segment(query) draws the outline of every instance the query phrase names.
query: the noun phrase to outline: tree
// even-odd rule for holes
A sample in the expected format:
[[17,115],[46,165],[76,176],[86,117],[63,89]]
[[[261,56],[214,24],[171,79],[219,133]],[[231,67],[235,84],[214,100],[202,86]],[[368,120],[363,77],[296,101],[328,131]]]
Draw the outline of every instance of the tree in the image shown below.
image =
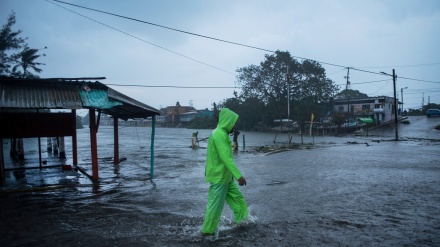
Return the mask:
[[360,91],[357,90],[345,89],[335,95],[335,99],[357,99],[368,98],[368,95],[360,92]]
[[349,114],[345,112],[340,112],[336,113],[331,116],[332,122],[332,124],[337,125],[337,134],[340,134],[341,126],[342,125],[347,122],[349,118]]
[[234,98],[229,98],[223,101],[220,105],[223,109],[225,107],[231,109],[239,115],[239,119],[237,124],[237,128],[241,130],[248,130],[253,128],[259,122],[261,122],[264,117],[264,107],[265,109],[264,103],[257,98],[243,98],[238,96],[237,92],[234,92]]
[[13,11],[8,18],[7,22],[0,31],[0,76],[9,76],[25,78],[29,78],[36,77],[28,70],[33,69],[36,73],[40,73],[43,71],[37,66],[44,65],[43,63],[36,62],[37,59],[46,54],[38,55],[38,49],[29,48],[26,42],[27,38],[23,38],[19,37],[22,31],[21,30],[15,31],[12,30],[12,26],[16,23],[15,14]]
[[187,127],[189,129],[213,129],[215,128],[217,123],[215,122],[214,118],[212,118],[208,116],[204,116],[200,117],[197,117],[189,121]]
[[9,16],[7,22],[0,31],[0,76],[10,76],[11,71],[10,70],[11,66],[20,58],[20,53],[13,53],[12,51],[21,49],[26,46],[25,40],[28,38],[23,38],[19,37],[22,31],[20,30],[16,31],[12,31],[12,26],[16,23],[15,14],[13,11]]
[[[292,109],[297,109],[296,114],[296,118],[308,119],[310,115],[310,111],[321,109],[323,104],[328,103],[339,88],[333,81],[326,77],[325,70],[317,61],[306,60],[299,62],[292,57],[288,51],[284,52],[278,51],[271,55],[265,55],[265,61],[261,62],[259,66],[253,65],[237,69],[238,74],[237,79],[237,83],[242,89],[240,96],[243,103],[248,99],[258,100],[264,104],[264,107],[261,116],[265,116],[265,122],[269,123],[276,119],[283,118],[287,118],[288,102],[290,106],[296,105],[296,107],[290,107],[289,115],[294,116]],[[297,105],[301,105],[300,110]]]
[[[38,55],[38,49],[32,49],[26,46],[20,54],[20,59],[17,63],[13,68],[12,73],[12,74],[17,77],[28,78],[36,77],[30,71],[29,73],[29,69],[33,69],[36,73],[41,73],[42,71],[43,70],[37,67],[39,65],[44,65],[43,63],[35,62],[35,60],[39,58],[41,55]],[[19,71],[19,68],[21,68],[22,72]],[[44,54],[43,54],[44,57],[46,55]]]

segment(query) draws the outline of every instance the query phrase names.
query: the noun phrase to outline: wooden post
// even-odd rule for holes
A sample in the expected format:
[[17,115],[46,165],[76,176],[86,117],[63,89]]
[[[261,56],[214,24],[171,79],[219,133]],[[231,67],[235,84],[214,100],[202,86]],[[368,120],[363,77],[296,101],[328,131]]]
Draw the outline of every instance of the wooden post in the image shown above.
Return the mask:
[[47,137],[47,152],[50,153],[52,152],[52,137]]
[[0,138],[0,184],[2,184],[5,179],[4,166],[3,148],[3,138]]
[[59,138],[59,147],[60,151],[59,156],[60,159],[66,159],[65,146],[64,136],[57,137]]
[[245,146],[246,148],[245,141],[245,135],[244,134],[242,135],[243,141],[243,151],[245,151]]
[[11,138],[10,152],[10,156],[14,159],[18,158],[17,157],[17,148],[16,150],[17,143],[16,145],[17,141],[17,138]]
[[89,109],[90,133],[91,147],[92,167],[92,178],[93,182],[98,182],[99,178],[98,173],[98,166],[97,145],[97,138],[96,133],[97,135],[97,129],[95,115],[95,109]]
[[24,160],[24,149],[23,138],[18,138],[17,141],[17,159],[20,160]]
[[72,139],[72,153],[73,163],[74,165],[78,165],[77,145],[77,139],[76,124],[76,110],[72,109],[72,118],[75,119],[73,122],[72,127],[74,131],[73,130]]
[[39,135],[38,140],[38,145],[39,161],[39,166],[41,170],[42,168],[42,160],[41,145],[41,138]]
[[150,151],[151,149],[150,164],[150,179],[153,179],[154,175],[154,142],[155,132],[156,118],[154,114],[152,117],[152,127],[151,140]]
[[114,120],[114,164],[118,164],[119,162],[119,148],[118,131],[118,118],[115,116],[113,116]]
[[52,137],[52,138],[53,154],[58,155],[58,137]]

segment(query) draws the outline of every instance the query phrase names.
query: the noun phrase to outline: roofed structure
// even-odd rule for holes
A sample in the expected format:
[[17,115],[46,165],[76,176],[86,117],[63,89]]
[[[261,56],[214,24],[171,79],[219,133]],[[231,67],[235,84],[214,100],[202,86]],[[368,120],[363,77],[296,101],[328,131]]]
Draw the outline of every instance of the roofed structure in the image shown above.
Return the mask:
[[[98,81],[106,78],[100,77],[96,78],[64,78],[34,79],[0,78],[0,140],[4,138],[54,137],[61,136],[72,136],[73,162],[77,166],[76,121],[76,109],[88,109],[90,120],[90,134],[93,174],[93,180],[98,180],[97,148],[96,133],[98,129],[100,116],[103,113],[113,116],[114,120],[115,145],[114,162],[119,162],[118,143],[118,119],[144,118],[153,117],[151,150],[153,155],[155,116],[160,114],[159,110],[131,98],[113,89]],[[2,141],[0,141],[0,181],[4,176],[4,166]],[[50,113],[50,109],[60,109],[71,110],[71,113]],[[153,165],[153,157],[151,157],[151,166]],[[98,112],[97,119],[94,111]],[[40,168],[41,166],[41,152],[40,154]],[[153,168],[151,167],[151,176]]]
[[119,92],[112,89],[98,81],[87,81],[93,79],[106,79],[102,77],[100,78],[62,78],[40,79],[16,79],[6,78],[0,79],[0,109],[97,109],[106,114],[111,115],[117,118],[126,120],[130,118],[147,118],[155,115],[159,115],[159,110],[131,98]]

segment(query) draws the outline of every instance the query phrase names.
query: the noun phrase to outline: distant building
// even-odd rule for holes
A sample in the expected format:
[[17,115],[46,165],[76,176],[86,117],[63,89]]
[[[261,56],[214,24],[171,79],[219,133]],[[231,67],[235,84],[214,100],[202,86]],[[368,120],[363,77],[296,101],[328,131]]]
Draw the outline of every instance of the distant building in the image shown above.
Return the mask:
[[334,112],[347,112],[355,118],[371,118],[377,124],[393,121],[395,118],[395,110],[394,97],[380,96],[378,97],[372,97],[360,99],[345,99],[335,100],[334,105]]
[[[179,102],[177,102],[175,106],[169,106],[165,108],[161,109],[161,112],[164,112],[166,116],[165,119],[165,126],[170,127],[182,127],[182,121],[181,117],[183,117],[183,122],[188,121],[192,119],[192,115],[194,115],[193,113],[197,113],[197,111],[194,107],[190,106],[181,106]],[[193,112],[192,114],[185,114],[192,112]]]

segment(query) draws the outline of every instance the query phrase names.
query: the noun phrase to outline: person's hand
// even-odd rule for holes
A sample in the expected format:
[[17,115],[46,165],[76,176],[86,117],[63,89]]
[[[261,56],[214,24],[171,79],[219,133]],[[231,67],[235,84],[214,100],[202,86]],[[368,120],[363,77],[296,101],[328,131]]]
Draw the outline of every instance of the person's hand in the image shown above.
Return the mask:
[[241,186],[245,185],[246,187],[246,181],[244,177],[242,177],[238,179],[239,185]]

